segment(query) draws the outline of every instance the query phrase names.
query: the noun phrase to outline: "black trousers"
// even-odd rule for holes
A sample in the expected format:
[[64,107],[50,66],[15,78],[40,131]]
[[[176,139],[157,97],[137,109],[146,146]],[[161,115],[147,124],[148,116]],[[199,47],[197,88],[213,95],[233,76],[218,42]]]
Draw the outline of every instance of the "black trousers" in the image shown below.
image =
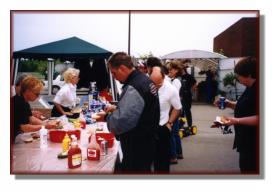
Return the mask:
[[170,169],[170,130],[165,126],[160,126],[158,129],[158,136],[157,140],[155,156],[154,167],[154,172],[157,173],[169,173]]
[[184,99],[186,100],[182,101],[183,113],[183,115],[185,115],[187,120],[188,126],[191,127],[192,125],[192,117],[191,108],[192,100],[190,99]]
[[258,166],[256,152],[239,152],[239,165],[241,172],[241,173],[246,174],[254,174],[259,172]]
[[122,162],[118,168],[120,169],[121,173],[128,174],[152,174],[151,167],[153,165],[155,150],[156,143],[155,136],[153,135],[149,135],[143,134],[139,135],[139,133],[133,132],[132,133],[128,132],[119,136],[123,154],[123,158]]
[[[54,108],[53,106],[51,113],[51,117],[59,117],[63,115],[58,111],[58,110],[54,104]],[[72,110],[70,108],[61,106],[64,111],[66,112],[70,112]]]

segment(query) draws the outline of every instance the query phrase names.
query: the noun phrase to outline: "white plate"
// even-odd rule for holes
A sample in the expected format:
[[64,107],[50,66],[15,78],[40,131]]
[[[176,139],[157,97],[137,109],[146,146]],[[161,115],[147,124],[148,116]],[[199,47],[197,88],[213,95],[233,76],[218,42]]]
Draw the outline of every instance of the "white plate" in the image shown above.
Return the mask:
[[221,120],[221,116],[216,116],[216,118],[214,122],[217,123],[221,124],[225,124],[229,121],[223,122]]
[[216,118],[214,122],[216,123],[223,124],[224,124],[221,120],[221,116],[216,116]]

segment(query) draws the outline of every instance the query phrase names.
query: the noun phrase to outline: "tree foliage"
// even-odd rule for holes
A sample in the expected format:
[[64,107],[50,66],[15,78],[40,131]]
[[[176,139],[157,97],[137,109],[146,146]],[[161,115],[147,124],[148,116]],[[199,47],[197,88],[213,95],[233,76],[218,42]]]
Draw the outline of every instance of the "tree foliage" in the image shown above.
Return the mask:
[[20,62],[20,72],[37,72],[43,75],[47,69],[47,65],[48,63],[47,61],[37,60],[25,60]]
[[153,57],[154,55],[150,52],[148,53],[146,53],[139,56],[138,59],[143,61],[146,62],[146,61],[149,57]]
[[235,86],[235,84],[236,78],[234,73],[232,72],[228,73],[227,73],[223,79],[223,84],[225,87],[229,85],[231,86]]

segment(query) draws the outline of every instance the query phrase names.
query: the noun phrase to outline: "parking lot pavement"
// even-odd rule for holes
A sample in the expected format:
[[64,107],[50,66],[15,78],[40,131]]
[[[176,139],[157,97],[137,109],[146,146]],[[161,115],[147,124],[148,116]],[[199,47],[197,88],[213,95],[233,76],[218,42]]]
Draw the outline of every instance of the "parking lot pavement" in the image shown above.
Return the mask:
[[203,104],[193,104],[192,106],[193,124],[197,126],[198,130],[197,134],[182,138],[182,146],[184,159],[178,160],[178,164],[171,165],[170,169],[172,174],[234,174],[239,173],[238,157],[238,153],[232,149],[234,139],[234,131],[232,126],[231,129],[233,132],[232,134],[223,134],[221,128],[210,128],[216,116],[220,116],[222,115],[229,116],[233,116],[233,113],[231,109],[220,110],[215,107],[211,105]]

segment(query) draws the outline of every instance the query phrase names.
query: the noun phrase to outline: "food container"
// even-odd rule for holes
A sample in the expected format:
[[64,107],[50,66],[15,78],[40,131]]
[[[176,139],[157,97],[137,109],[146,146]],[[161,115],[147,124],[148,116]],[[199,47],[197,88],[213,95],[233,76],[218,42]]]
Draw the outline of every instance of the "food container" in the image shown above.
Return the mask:
[[69,136],[70,137],[71,135],[75,135],[79,141],[80,137],[80,132],[81,134],[80,130],[71,130],[67,131],[63,130],[50,130],[49,133],[49,140],[52,142],[58,143],[62,143],[63,140],[66,134],[66,132]]
[[66,115],[68,118],[75,119],[79,118],[80,114],[79,112],[77,113],[78,112],[73,112],[73,114],[71,115]]
[[100,132],[102,133],[97,133],[95,134],[97,143],[100,145],[102,144],[100,143],[104,140],[106,140],[108,143],[108,148],[114,147],[113,146],[115,137],[114,136],[112,133],[106,133]]

